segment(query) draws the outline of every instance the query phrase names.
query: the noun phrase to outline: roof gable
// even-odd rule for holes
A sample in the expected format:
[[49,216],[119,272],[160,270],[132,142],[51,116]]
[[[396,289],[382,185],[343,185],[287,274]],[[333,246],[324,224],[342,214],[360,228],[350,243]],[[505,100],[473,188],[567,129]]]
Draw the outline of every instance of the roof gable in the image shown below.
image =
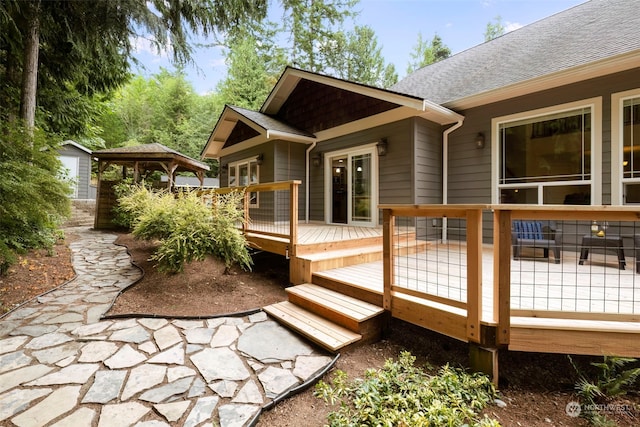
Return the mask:
[[372,120],[377,125],[413,116],[423,116],[437,123],[446,124],[460,120],[461,116],[451,110],[415,96],[395,92],[327,76],[287,67],[259,112],[226,105],[202,152],[203,157],[216,158],[260,144],[271,138],[295,142],[309,143],[355,131],[364,126],[370,126]]
[[370,116],[400,107],[399,104],[358,93],[308,80],[301,80],[280,108],[277,114],[278,118],[313,133],[332,128]]
[[[532,82],[546,79],[543,87],[535,87],[536,91],[545,88],[555,87],[566,83],[561,77],[564,72],[572,82],[604,74],[640,66],[640,38],[637,33],[640,26],[640,16],[637,3],[627,0],[593,0],[541,20],[416,71],[392,87],[396,91],[412,94],[452,108],[468,107],[464,101],[496,91],[507,91],[521,84],[521,91],[532,91]],[[592,72],[576,72],[588,67]],[[517,95],[511,90],[510,95],[502,98]],[[556,77],[555,82],[550,76]]]

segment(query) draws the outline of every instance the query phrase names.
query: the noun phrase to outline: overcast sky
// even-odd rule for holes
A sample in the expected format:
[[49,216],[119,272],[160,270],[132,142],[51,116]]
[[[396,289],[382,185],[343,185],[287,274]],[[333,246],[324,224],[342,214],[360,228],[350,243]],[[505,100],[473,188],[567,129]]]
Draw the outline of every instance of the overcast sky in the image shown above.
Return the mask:
[[[583,3],[585,0],[361,0],[356,8],[360,12],[355,21],[355,25],[367,25],[373,28],[386,61],[394,63],[400,78],[405,76],[408,63],[419,33],[428,41],[437,33],[454,54],[484,42],[484,33],[487,23],[500,16],[503,24],[510,31]],[[199,67],[190,67],[185,70],[197,93],[204,93],[214,90],[218,81],[226,76],[226,69],[220,48],[205,48],[196,50],[195,60]],[[146,68],[134,70],[147,76],[157,72],[162,67],[173,69],[165,53],[159,55],[148,48],[148,44],[142,41],[137,44],[137,57]],[[278,1],[270,0],[275,6],[268,12],[274,21],[281,16]]]

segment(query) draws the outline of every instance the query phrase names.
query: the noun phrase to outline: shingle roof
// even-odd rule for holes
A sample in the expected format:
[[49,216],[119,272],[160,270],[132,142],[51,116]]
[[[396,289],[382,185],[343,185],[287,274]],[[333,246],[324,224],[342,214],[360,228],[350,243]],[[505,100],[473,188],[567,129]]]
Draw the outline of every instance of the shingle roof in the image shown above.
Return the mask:
[[467,50],[434,64],[421,68],[392,87],[395,91],[416,95],[442,105],[474,95],[577,67],[623,54],[638,51],[638,63],[640,67],[640,11],[637,2],[629,0],[592,0],[529,25]]
[[257,125],[266,130],[276,131],[296,135],[314,138],[313,134],[289,125],[275,118],[260,112],[233,106],[227,106],[232,110],[255,123]]
[[113,148],[94,151],[93,155],[99,159],[117,159],[121,160],[132,159],[143,159],[151,161],[155,160],[168,158],[176,160],[183,164],[196,169],[205,170],[209,170],[209,166],[159,143],[151,143],[141,145]]
[[159,143],[151,143],[149,144],[144,144],[140,145],[119,147],[99,150],[98,150],[93,153],[98,155],[103,154],[123,154],[127,153],[134,154],[161,154],[159,153],[175,154],[186,157],[182,154]]

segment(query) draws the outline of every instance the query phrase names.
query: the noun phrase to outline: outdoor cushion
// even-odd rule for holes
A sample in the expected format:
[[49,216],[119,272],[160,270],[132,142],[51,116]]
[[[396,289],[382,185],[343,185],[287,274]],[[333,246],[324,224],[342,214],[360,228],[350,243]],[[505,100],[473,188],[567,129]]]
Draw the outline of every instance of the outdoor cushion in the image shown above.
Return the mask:
[[516,238],[520,239],[535,240],[544,240],[542,226],[541,222],[535,221],[514,221],[514,231]]
[[553,251],[555,263],[560,263],[561,252],[560,249],[562,241],[562,230],[556,228],[555,224],[552,220],[543,226],[543,222],[539,221],[515,220],[512,226],[512,233],[513,255],[514,259],[520,257],[522,247],[542,248],[544,251],[544,257],[548,259],[550,250]]

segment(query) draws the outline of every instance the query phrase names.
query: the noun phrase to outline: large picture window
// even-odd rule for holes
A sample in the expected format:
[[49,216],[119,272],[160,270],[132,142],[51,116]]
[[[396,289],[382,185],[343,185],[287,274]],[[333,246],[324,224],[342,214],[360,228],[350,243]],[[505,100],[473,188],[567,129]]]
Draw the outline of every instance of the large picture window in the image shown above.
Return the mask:
[[593,113],[591,105],[577,108],[497,122],[498,139],[498,193],[500,203],[535,204],[590,204],[594,172],[592,166],[593,144]]
[[628,99],[623,101],[621,122],[622,126],[622,147],[623,151],[622,160],[623,179],[624,189],[624,202],[630,204],[640,204],[640,97]]
[[[259,166],[256,159],[252,158],[236,162],[230,163],[228,167],[228,182],[229,187],[245,187],[250,185],[259,184]],[[249,193],[250,207],[258,207],[258,196],[257,192]]]

